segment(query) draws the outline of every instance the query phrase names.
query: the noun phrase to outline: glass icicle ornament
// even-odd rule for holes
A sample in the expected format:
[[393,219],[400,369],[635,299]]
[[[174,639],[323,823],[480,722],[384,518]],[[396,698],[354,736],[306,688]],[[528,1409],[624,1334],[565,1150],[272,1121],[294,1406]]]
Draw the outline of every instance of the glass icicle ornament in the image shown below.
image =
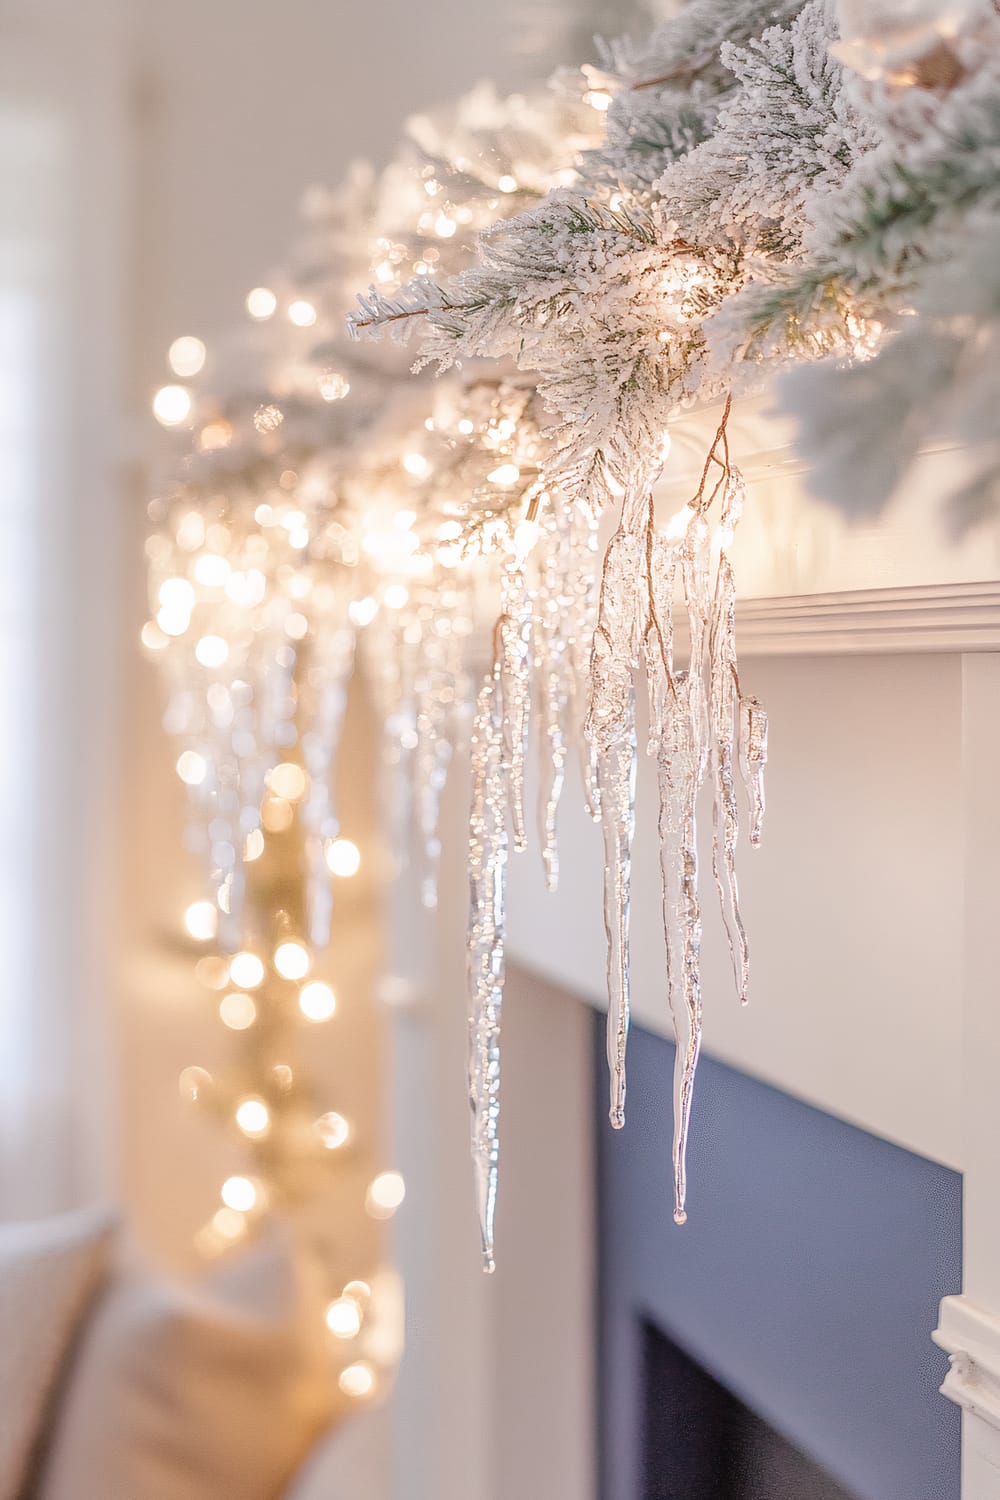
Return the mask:
[[629,918],[632,843],[635,824],[636,732],[633,672],[639,649],[639,588],[642,566],[642,543],[634,528],[634,517],[626,516],[609,544],[604,561],[591,668],[591,699],[585,731],[596,752],[601,821],[605,850],[604,918],[608,948],[608,1019],[607,1046],[610,1075],[610,1122],[615,1129],[624,1126],[625,1060],[630,1015]]
[[505,766],[503,672],[503,646],[497,628],[493,660],[479,691],[471,736],[472,784],[469,849],[469,878],[470,900],[467,955],[469,982],[469,1093],[472,1148],[484,1270],[494,1271],[494,1225],[498,1182],[500,1082],[500,1020],[504,973],[506,867],[508,852],[507,822],[509,798]]

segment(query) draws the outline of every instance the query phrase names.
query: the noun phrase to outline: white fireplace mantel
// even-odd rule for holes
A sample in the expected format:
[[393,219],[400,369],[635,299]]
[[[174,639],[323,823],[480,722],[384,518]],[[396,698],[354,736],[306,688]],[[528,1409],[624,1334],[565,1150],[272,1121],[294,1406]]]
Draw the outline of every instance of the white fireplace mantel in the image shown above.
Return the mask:
[[[885,516],[857,523],[811,499],[784,431],[758,402],[734,411],[731,448],[749,480],[750,498],[733,559],[741,592],[737,624],[744,681],[770,708],[772,732],[764,847],[740,853],[741,886],[751,944],[752,1004],[742,1012],[732,997],[728,958],[707,880],[704,966],[707,1052],[800,1098],[965,1174],[965,1278],[962,1297],[946,1299],[937,1338],[954,1358],[944,1392],[964,1407],[963,1500],[1000,1500],[1000,1431],[984,1397],[1000,1368],[1000,1196],[994,1143],[1000,1138],[1000,1013],[994,969],[1000,810],[994,779],[1000,732],[1000,547],[994,534],[952,538],[940,502],[963,459],[944,448],[928,452]],[[449,1105],[447,1068],[460,1068],[464,1027],[460,995],[465,889],[461,863],[467,829],[464,784],[448,791],[444,840],[448,856],[437,940],[416,939],[412,915],[401,926],[400,970],[411,974],[423,1004],[399,1017],[401,1088],[411,1107],[417,1087],[433,1093],[419,1154],[401,1130],[411,1186],[440,1211],[434,1254],[472,1208],[465,1182],[442,1173],[462,1111]],[[561,883],[556,895],[545,894],[537,851],[511,857],[508,953],[512,962],[599,1007],[605,995],[601,833],[583,812],[573,777],[560,814]],[[517,1372],[484,1373],[490,1362],[490,1282],[477,1283],[465,1245],[430,1274],[429,1247],[410,1247],[412,1306],[421,1323],[462,1310],[461,1356],[474,1375],[459,1388],[449,1379],[448,1433],[462,1432],[459,1457],[423,1487],[408,1464],[404,1500],[458,1500],[487,1459],[495,1436],[491,1392]],[[659,914],[655,788],[641,765],[633,886],[633,1017],[642,1024],[669,1035]],[[708,412],[679,432],[657,511],[667,516],[685,503],[715,423]],[[589,1138],[589,1100],[553,1081],[553,1107],[564,1140]],[[399,1406],[408,1441],[435,1452],[424,1383]],[[550,1189],[540,1155],[538,1199]]]

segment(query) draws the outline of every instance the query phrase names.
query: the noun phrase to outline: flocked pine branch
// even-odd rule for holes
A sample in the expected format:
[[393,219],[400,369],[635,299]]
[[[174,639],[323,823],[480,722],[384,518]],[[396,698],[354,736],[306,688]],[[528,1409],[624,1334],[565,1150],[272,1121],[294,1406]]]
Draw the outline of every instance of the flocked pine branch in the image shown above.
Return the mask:
[[673,216],[692,240],[705,245],[728,241],[745,253],[766,254],[781,259],[798,258],[812,202],[842,182],[855,161],[877,143],[870,113],[858,107],[844,84],[844,70],[829,49],[837,34],[834,0],[810,0],[787,27],[773,26],[743,47],[726,43],[720,56],[739,84],[722,103],[714,135],[679,163],[671,165],[655,184],[663,213]]

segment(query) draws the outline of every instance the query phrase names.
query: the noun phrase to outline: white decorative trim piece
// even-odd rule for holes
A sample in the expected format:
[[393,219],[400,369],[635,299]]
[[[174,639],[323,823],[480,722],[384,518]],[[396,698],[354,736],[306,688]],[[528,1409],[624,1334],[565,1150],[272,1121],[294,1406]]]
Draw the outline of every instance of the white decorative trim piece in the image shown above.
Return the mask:
[[1000,650],[1000,580],[852,591],[745,600],[737,608],[740,655],[843,654],[858,652],[960,652]]
[[940,1391],[964,1410],[1000,1429],[1000,1319],[962,1296],[949,1296],[941,1301],[939,1326],[932,1335],[934,1342],[949,1354],[950,1367]]

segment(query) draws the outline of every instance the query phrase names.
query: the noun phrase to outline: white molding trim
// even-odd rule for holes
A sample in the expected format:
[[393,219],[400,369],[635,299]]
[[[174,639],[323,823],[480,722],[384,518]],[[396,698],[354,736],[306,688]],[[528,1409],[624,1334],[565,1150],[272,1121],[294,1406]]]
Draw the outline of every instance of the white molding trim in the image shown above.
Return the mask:
[[967,1412],[985,1421],[1000,1431],[1000,1318],[987,1312],[963,1296],[948,1296],[941,1301],[939,1326],[932,1335],[934,1342],[948,1353],[950,1366],[940,1391]]
[[857,652],[960,652],[1000,650],[1000,580],[838,592],[741,601],[737,607],[738,640],[740,655],[850,654]]

